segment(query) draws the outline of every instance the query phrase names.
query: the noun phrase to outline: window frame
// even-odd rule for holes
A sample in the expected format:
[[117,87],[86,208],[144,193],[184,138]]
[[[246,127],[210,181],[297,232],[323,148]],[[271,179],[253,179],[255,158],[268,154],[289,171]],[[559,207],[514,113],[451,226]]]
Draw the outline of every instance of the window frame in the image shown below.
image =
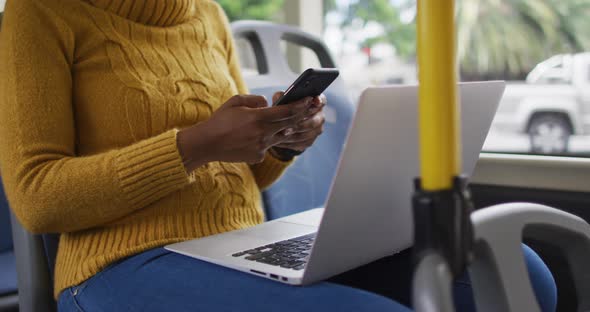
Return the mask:
[[471,183],[478,184],[494,185],[515,187],[584,192],[590,192],[590,158],[559,156],[549,156],[518,154],[488,153],[480,153],[480,158],[477,163],[476,168],[470,180]]

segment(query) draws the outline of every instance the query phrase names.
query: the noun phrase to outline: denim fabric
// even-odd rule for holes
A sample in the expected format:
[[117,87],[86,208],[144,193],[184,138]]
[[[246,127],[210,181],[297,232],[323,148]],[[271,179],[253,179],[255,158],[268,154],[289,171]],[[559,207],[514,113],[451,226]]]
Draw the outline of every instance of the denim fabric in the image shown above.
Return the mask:
[[[326,281],[303,287],[282,284],[169,252],[160,247],[129,258],[108,267],[87,281],[63,291],[59,298],[59,311],[89,311],[213,311],[217,312],[232,311],[307,311],[409,311],[401,302],[408,304],[410,300],[411,269],[410,253],[406,252],[379,260]],[[524,251],[536,293],[545,312],[554,311],[556,300],[553,278],[544,264],[536,254],[525,246]],[[466,276],[455,284],[455,295],[459,311],[474,311],[473,300]]]

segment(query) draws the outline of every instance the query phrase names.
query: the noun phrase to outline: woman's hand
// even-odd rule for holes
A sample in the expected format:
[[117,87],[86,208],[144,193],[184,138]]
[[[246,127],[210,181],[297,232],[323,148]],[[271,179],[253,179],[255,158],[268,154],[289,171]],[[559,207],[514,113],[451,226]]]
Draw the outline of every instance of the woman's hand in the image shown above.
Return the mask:
[[[311,146],[323,131],[323,127],[325,120],[323,108],[327,103],[326,97],[323,94],[319,96],[311,99],[311,105],[306,113],[304,118],[298,123],[296,127],[285,129],[282,133],[287,137],[281,142],[276,144],[275,147],[284,148],[301,152]],[[284,159],[288,158],[281,154],[281,149],[272,149],[273,154],[279,158]],[[275,102],[282,96],[282,92],[277,92],[273,97],[273,102]]]
[[310,107],[317,106],[310,97],[290,104],[273,107],[267,107],[267,101],[263,96],[249,95],[238,95],[231,98],[223,105],[206,121],[180,131],[177,138],[180,152],[187,171],[190,172],[206,163],[214,161],[258,163],[264,159],[266,151],[271,147],[286,142],[289,136],[285,134],[285,129],[295,129],[286,132],[301,131],[303,123],[308,126],[309,122],[301,123],[310,116]]

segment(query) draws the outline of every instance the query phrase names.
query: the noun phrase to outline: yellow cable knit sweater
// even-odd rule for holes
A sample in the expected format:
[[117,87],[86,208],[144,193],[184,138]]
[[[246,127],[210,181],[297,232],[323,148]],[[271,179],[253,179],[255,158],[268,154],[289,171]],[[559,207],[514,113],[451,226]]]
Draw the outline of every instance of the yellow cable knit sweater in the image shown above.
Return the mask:
[[261,164],[250,166],[244,163],[210,163],[189,174],[185,170],[176,145],[176,130],[205,120],[232,95],[248,92],[241,77],[227,18],[216,2],[204,0],[8,0],[0,40],[0,67],[3,71],[0,81],[0,170],[11,207],[23,225],[34,233],[62,232],[55,270],[55,296],[68,287],[86,280],[114,261],[165,244],[255,225],[263,221],[259,192],[277,179],[288,164],[268,156]]

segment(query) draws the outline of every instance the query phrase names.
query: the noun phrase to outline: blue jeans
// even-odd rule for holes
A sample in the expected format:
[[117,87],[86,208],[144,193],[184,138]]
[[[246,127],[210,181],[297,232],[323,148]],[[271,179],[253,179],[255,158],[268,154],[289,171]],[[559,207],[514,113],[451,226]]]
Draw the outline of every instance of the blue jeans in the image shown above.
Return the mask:
[[[303,287],[282,284],[190,258],[158,248],[125,259],[108,267],[80,285],[65,290],[59,295],[58,307],[59,311],[199,311],[223,312],[228,311],[307,311],[390,311],[395,312],[410,311],[405,305],[410,305],[411,261],[409,251],[379,260],[326,281]],[[542,261],[532,250],[525,246],[524,253],[535,292],[544,312],[554,311],[556,303],[556,290],[552,275]],[[455,283],[455,301],[459,311],[475,311],[469,280],[466,275]]]

